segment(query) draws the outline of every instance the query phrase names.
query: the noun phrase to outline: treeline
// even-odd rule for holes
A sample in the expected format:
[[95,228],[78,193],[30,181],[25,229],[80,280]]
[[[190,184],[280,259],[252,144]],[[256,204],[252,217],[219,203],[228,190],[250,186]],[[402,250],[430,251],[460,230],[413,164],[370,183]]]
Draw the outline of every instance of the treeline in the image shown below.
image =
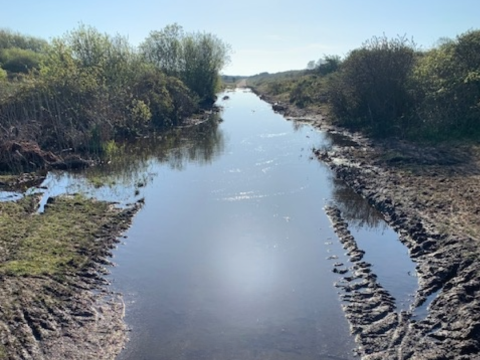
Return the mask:
[[[452,138],[480,137],[480,30],[465,33],[452,40],[442,39],[435,48],[428,50],[419,50],[412,40],[402,37],[391,39],[384,37],[375,37],[365,43],[359,48],[352,51],[343,59],[336,57],[326,57],[317,62],[310,62],[307,70],[294,81],[283,81],[283,87],[288,89],[288,101],[301,106],[323,105],[327,107],[332,118],[337,124],[357,130],[365,131],[374,136],[395,136],[420,139],[440,140]],[[265,89],[274,88],[274,80]]]
[[137,47],[132,46],[125,37],[118,35],[113,36],[102,33],[92,27],[81,25],[76,29],[50,42],[5,30],[0,31],[0,143],[4,152],[11,142],[26,142],[37,145],[40,149],[58,152],[68,149],[78,152],[94,151],[101,152],[104,145],[110,140],[142,136],[154,131],[182,124],[189,117],[212,105],[219,85],[219,72],[229,59],[229,47],[214,35],[201,32],[186,33],[179,25],[170,25],[159,31],[154,31]]

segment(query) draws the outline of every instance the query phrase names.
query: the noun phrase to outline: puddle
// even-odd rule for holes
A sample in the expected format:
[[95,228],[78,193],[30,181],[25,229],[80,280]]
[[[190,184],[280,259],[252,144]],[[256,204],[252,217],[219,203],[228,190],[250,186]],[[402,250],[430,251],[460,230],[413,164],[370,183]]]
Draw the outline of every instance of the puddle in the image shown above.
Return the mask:
[[[131,340],[118,359],[243,359],[308,360],[322,358],[351,359],[351,351],[354,345],[338,294],[339,290],[332,285],[340,277],[331,270],[336,261],[347,263],[322,207],[330,196],[328,169],[321,163],[310,160],[312,147],[324,141],[324,135],[307,126],[298,126],[272,111],[270,106],[251,93],[236,92],[231,94],[219,130],[226,140],[219,156],[209,163],[200,163],[194,159],[177,172],[158,163],[151,170],[160,174],[145,186],[145,206],[137,216],[128,234],[128,241],[114,254],[117,267],[112,270],[111,278],[116,291],[128,294],[126,322],[132,327]],[[331,255],[339,255],[339,260],[325,260]]]
[[349,229],[357,244],[358,248],[365,251],[364,255],[362,260],[371,264],[371,270],[377,277],[377,282],[395,298],[397,310],[409,310],[414,299],[414,295],[418,288],[418,280],[415,276],[415,264],[409,256],[408,249],[400,242],[397,234],[388,226],[379,212],[368,204],[369,203],[341,181],[334,179],[335,186],[333,190],[333,200],[342,212],[342,216],[347,223]]
[[106,201],[113,202],[122,207],[135,201],[140,195],[135,196],[135,185],[130,186],[111,184],[98,185],[98,183],[94,183],[86,177],[86,172],[79,173],[59,172],[50,172],[38,190],[37,188],[33,192],[42,194],[42,198],[40,202],[38,212],[43,212],[46,203],[49,197],[53,197],[61,195],[72,195],[80,193],[88,197],[94,198],[101,201]]
[[20,193],[7,191],[0,191],[0,202],[10,201],[14,201],[19,199],[24,196]]
[[423,320],[427,317],[429,312],[429,308],[434,299],[435,299],[442,289],[440,289],[427,296],[425,301],[419,306],[418,306],[413,310],[412,315],[413,319],[419,321]]

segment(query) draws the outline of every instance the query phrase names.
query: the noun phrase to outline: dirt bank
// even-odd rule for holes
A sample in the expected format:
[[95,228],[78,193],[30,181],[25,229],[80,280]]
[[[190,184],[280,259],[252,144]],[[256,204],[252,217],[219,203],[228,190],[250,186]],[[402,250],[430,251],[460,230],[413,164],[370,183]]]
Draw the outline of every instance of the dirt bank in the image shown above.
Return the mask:
[[[475,199],[480,196],[479,177],[476,167],[476,161],[466,150],[427,149],[400,142],[371,143],[366,139],[356,136],[349,136],[356,146],[342,146],[316,151],[317,156],[329,165],[339,178],[368,200],[370,204],[382,212],[386,220],[398,233],[402,242],[408,247],[412,259],[416,262],[420,288],[416,296],[416,305],[421,304],[427,296],[438,291],[438,294],[431,304],[428,316],[424,319],[412,319],[408,313],[397,319],[399,314],[388,314],[372,323],[366,323],[359,331],[359,343],[363,346],[364,354],[374,353],[366,358],[379,359],[398,359],[475,359],[480,351],[480,282],[478,278],[480,274],[478,242],[478,205]],[[378,329],[378,321],[387,319],[388,315],[392,316],[388,325]],[[376,347],[370,344],[375,337]]]
[[[320,114],[277,103],[275,109],[291,118],[309,119],[316,126],[327,132],[332,137],[333,147],[315,150],[316,157],[329,165],[335,174],[382,213],[385,219],[397,232],[402,242],[408,247],[411,257],[417,264],[419,288],[414,305],[419,305],[431,294],[437,294],[430,305],[428,315],[424,318],[412,317],[412,311],[399,313],[392,304],[393,299],[376,281],[368,265],[362,262],[361,249],[357,249],[339,210],[334,208],[326,209],[335,229],[355,265],[349,271],[355,274],[354,278],[348,276],[341,286],[345,292],[344,297],[349,303],[345,310],[359,345],[359,352],[363,359],[478,359],[480,351],[480,201],[480,145],[441,145],[433,147],[421,146],[398,140],[372,140],[327,124]],[[263,97],[273,105],[277,102],[273,97]]]
[[125,209],[114,208],[112,204],[87,199],[80,196],[50,198],[43,213],[37,213],[39,197],[35,195],[25,197],[15,202],[0,202],[0,359],[44,360],[77,359],[114,359],[125,343],[127,330],[123,321],[123,301],[119,295],[107,291],[104,275],[111,255],[110,251],[118,241],[117,237],[128,228],[132,218],[139,207],[135,205]]

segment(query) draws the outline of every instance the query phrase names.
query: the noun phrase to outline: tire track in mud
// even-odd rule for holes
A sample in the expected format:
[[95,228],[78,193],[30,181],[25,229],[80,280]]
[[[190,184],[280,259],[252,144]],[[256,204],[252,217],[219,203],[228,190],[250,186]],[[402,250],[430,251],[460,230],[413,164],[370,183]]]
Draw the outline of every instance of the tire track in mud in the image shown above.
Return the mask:
[[[348,225],[342,217],[339,209],[333,206],[328,206],[325,210],[332,223],[335,232],[352,264],[350,269],[341,268],[338,263],[334,265],[333,272],[344,274],[342,281],[336,284],[342,291],[341,299],[348,304],[342,307],[351,326],[351,332],[356,336],[356,342],[360,345],[357,350],[359,355],[365,355],[371,353],[383,353],[389,349],[391,342],[396,343],[401,340],[402,334],[396,331],[402,315],[396,312],[395,299],[378,283],[376,275],[372,273],[371,264],[363,261],[364,251],[358,248],[356,241],[348,229]],[[383,339],[391,339],[384,342]]]
[[[416,262],[419,285],[414,302],[409,311],[396,312],[395,300],[376,280],[376,276],[371,272],[370,265],[362,261],[363,253],[357,246],[355,240],[349,231],[339,209],[331,206],[327,207],[326,211],[331,220],[335,231],[353,264],[352,268],[353,276],[346,276],[338,286],[343,289],[342,299],[348,302],[344,309],[352,331],[359,345],[357,352],[364,360],[385,359],[478,359],[480,348],[480,271],[475,256],[475,244],[472,239],[456,237],[452,235],[440,234],[422,218],[420,214],[397,200],[390,198],[389,184],[398,184],[399,180],[393,175],[372,165],[353,163],[354,159],[344,158],[337,154],[343,161],[334,161],[326,151],[316,151],[317,157],[331,167],[337,178],[341,179],[357,193],[364,197],[370,204],[382,213],[386,221],[399,235],[399,239],[409,250],[410,257]],[[425,318],[419,319],[414,316],[415,309],[424,303],[428,296],[437,292],[437,296],[429,306],[429,311]]]

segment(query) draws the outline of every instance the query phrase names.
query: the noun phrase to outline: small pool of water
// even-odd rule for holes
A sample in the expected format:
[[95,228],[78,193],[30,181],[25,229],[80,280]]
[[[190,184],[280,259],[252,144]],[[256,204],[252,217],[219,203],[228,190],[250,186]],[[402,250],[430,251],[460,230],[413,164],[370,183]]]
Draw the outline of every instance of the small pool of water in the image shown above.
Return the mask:
[[13,201],[17,200],[23,196],[21,193],[14,192],[8,191],[0,191],[0,201]]
[[332,183],[336,183],[333,189],[333,202],[341,209],[343,218],[347,221],[349,230],[355,239],[360,250],[366,251],[362,260],[371,264],[373,273],[377,276],[377,282],[395,298],[397,310],[409,310],[418,287],[418,279],[414,276],[416,265],[409,256],[408,250],[400,241],[397,233],[388,226],[380,213],[368,204],[368,202],[341,181],[334,179]]
[[427,317],[429,312],[429,308],[431,304],[435,299],[438,295],[442,289],[439,289],[428,296],[422,304],[414,309],[412,314],[414,319],[418,321],[423,320]]

